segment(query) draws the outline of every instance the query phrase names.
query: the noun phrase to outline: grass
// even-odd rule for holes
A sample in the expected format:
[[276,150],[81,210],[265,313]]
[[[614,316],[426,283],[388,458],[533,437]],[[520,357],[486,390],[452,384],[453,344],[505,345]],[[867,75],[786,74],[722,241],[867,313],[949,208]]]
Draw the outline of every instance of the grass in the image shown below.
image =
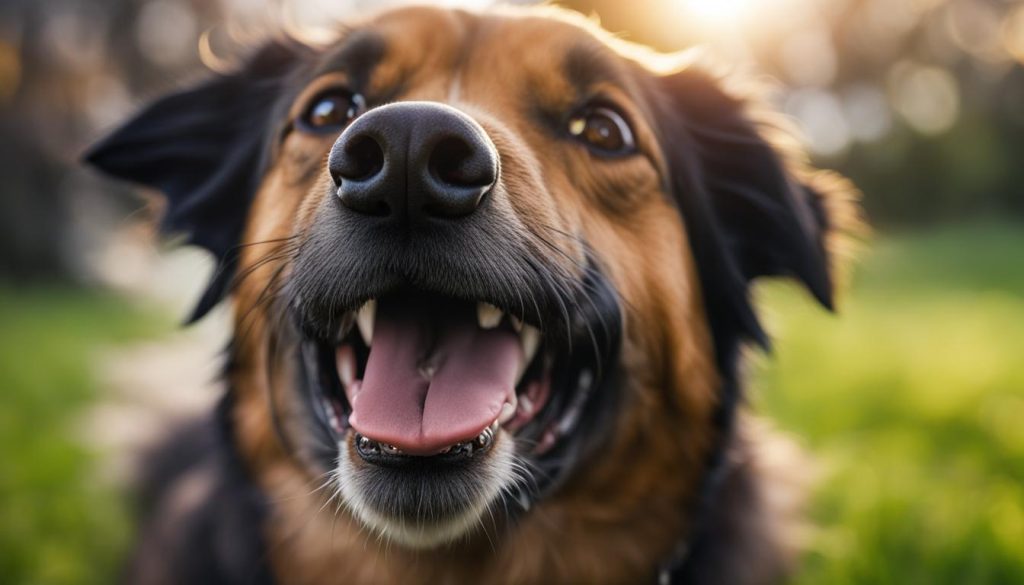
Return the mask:
[[130,529],[127,510],[122,497],[93,475],[96,454],[83,447],[75,435],[82,412],[97,395],[92,360],[102,345],[128,342],[167,328],[165,322],[154,318],[147,312],[115,298],[73,291],[0,289],[0,462],[0,582],[29,585],[99,584],[112,583]]
[[817,530],[797,584],[901,584],[1024,583],[1024,260],[1024,229],[1014,225],[984,224],[878,240],[864,259],[837,318],[818,310],[792,286],[774,284],[761,290],[776,349],[772,358],[760,360],[755,382],[757,407],[802,440],[822,465],[825,476],[812,502]]
[[[801,440],[825,470],[811,507],[816,530],[797,584],[945,584],[1024,583],[1024,260],[1024,228],[1001,224],[980,224],[877,240],[863,260],[838,317],[823,313],[792,285],[774,284],[761,289],[766,320],[775,337],[775,355],[756,361],[755,405]],[[76,420],[97,396],[90,360],[100,346],[129,342],[167,328],[166,322],[117,299],[73,292],[0,290],[0,519],[0,582],[22,584],[98,584],[111,582],[131,532],[124,498],[94,478],[95,455],[80,445],[74,434]]]

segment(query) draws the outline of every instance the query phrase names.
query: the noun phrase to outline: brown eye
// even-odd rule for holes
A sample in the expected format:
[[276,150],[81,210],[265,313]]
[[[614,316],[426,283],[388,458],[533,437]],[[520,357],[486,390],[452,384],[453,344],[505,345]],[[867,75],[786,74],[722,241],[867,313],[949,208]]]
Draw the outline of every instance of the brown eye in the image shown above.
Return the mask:
[[635,149],[635,143],[632,131],[623,117],[618,113],[610,108],[597,106],[586,109],[569,120],[568,130],[571,135],[582,141],[594,150],[606,154],[629,154]]
[[341,129],[365,110],[365,102],[360,94],[352,93],[340,88],[336,88],[323,92],[313,99],[309,107],[300,119],[300,123],[305,129],[315,132],[323,132]]

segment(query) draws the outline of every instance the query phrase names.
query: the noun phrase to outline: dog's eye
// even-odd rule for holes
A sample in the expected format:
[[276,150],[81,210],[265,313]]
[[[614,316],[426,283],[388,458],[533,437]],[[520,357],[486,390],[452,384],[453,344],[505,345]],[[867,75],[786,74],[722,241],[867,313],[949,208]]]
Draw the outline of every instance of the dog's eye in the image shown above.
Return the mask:
[[300,124],[307,129],[316,132],[320,132],[341,129],[356,117],[362,113],[365,108],[365,101],[361,95],[339,88],[334,88],[320,94],[310,102],[310,105],[300,119]]
[[586,109],[569,119],[568,130],[571,135],[582,141],[593,149],[606,154],[625,154],[631,152],[635,149],[635,143],[632,131],[625,119],[617,112],[607,107],[597,106]]

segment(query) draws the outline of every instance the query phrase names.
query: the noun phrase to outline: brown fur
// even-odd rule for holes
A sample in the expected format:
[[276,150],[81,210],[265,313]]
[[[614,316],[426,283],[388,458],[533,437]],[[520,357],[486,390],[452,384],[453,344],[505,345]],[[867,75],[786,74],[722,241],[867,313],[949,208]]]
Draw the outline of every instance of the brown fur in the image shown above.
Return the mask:
[[[549,201],[514,200],[525,225],[557,222],[562,232],[583,233],[606,261],[627,307],[629,406],[602,461],[585,470],[554,498],[540,503],[495,550],[486,540],[440,552],[409,552],[375,541],[342,512],[324,508],[324,496],[312,479],[279,448],[267,400],[287,402],[287,386],[275,397],[263,378],[265,349],[259,315],[239,311],[237,329],[251,332],[242,338],[238,353],[245,358],[231,383],[240,395],[236,413],[243,450],[262,486],[277,505],[268,532],[276,574],[295,584],[338,582],[380,583],[551,582],[627,583],[644,574],[654,580],[653,567],[670,553],[679,534],[687,528],[679,511],[690,503],[712,438],[703,424],[679,424],[683,421],[707,421],[714,404],[717,381],[691,259],[678,253],[686,247],[685,236],[659,186],[654,167],[646,161],[617,164],[600,177],[586,160],[531,160],[523,154],[551,150],[550,139],[533,132],[511,89],[537,83],[539,92],[557,99],[569,89],[546,77],[551,57],[582,36],[572,24],[529,16],[530,23],[485,18],[475,33],[471,65],[462,70],[460,107],[488,117],[481,120],[500,148],[515,149],[516,156],[503,159],[528,165],[502,169],[515,194],[529,194],[529,183],[543,179],[556,196]],[[464,37],[462,21],[470,18],[429,9],[384,16],[379,29],[389,36],[389,54],[372,85],[385,87],[400,77],[408,91],[399,98],[444,101],[451,78],[450,64]],[[285,145],[281,162],[270,171],[256,201],[246,240],[255,242],[287,237],[295,227],[288,220],[305,217],[306,193],[317,192],[307,180],[310,161],[323,161],[332,140],[298,135]],[[602,191],[624,183],[633,187],[635,212],[619,216],[594,201]],[[237,307],[253,307],[276,266],[272,262],[248,279],[238,292]],[[638,132],[642,150],[655,153],[651,129],[641,126]],[[429,63],[420,63],[410,79],[404,75],[422,55],[425,44],[435,48]],[[256,245],[246,251],[242,268],[261,259],[267,251]],[[664,389],[675,389],[666,405]],[[522,80],[524,65],[531,77]]]
[[[489,133],[502,156],[502,192],[497,200],[520,224],[558,248],[568,271],[585,257],[579,239],[589,242],[621,297],[625,324],[622,358],[625,400],[605,448],[555,493],[537,503],[516,525],[499,530],[500,521],[440,550],[412,551],[379,540],[362,528],[322,485],[300,442],[302,419],[285,361],[276,359],[268,299],[288,274],[291,248],[311,222],[318,197],[329,185],[325,160],[335,137],[293,132],[276,147],[248,217],[240,263],[241,281],[235,293],[236,360],[230,372],[235,437],[246,466],[272,505],[264,530],[272,570],[280,582],[305,585],[336,583],[654,583],[659,568],[692,529],[711,450],[728,441],[728,456],[717,507],[709,522],[734,545],[715,553],[713,582],[774,583],[794,561],[788,535],[794,498],[772,495],[780,473],[772,471],[760,448],[770,435],[740,416],[738,439],[722,435],[712,422],[722,386],[695,263],[679,213],[665,192],[663,178],[669,163],[658,141],[660,128],[650,105],[641,96],[638,75],[660,75],[653,55],[613,39],[583,19],[547,9],[511,11],[482,15],[417,7],[385,13],[355,28],[377,32],[386,39],[387,52],[373,71],[367,94],[397,99],[448,102],[473,116]],[[641,155],[595,163],[584,153],[541,131],[523,104],[537,102],[542,110],[560,112],[578,98],[575,88],[554,69],[557,57],[581,45],[608,60],[623,83],[607,89],[632,121]],[[832,221],[853,225],[852,187],[831,176],[813,175],[796,156],[786,162],[792,175],[814,184]],[[290,112],[296,116],[310,96],[341,74],[330,73],[298,91]],[[692,65],[670,72],[717,85],[718,80]]]

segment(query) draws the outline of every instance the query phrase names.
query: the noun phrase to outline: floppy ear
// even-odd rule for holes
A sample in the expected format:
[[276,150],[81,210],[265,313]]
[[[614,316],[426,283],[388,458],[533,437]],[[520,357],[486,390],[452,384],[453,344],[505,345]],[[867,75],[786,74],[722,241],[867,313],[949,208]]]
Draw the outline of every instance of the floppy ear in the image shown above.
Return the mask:
[[658,79],[658,114],[662,121],[662,143],[670,168],[672,194],[680,207],[700,274],[707,309],[720,358],[730,353],[736,339],[747,338],[767,347],[767,340],[749,300],[749,283],[759,276],[784,276],[798,279],[824,307],[832,309],[835,277],[830,256],[839,222],[855,220],[855,190],[843,179],[830,173],[816,173],[804,168],[780,137],[767,137],[772,131],[781,136],[781,131],[755,119],[750,101],[729,95],[718,78],[693,67]]
[[126,179],[161,191],[166,196],[166,211],[161,223],[162,233],[187,235],[187,243],[202,246],[221,262],[188,322],[199,319],[221,300],[228,290],[237,261],[236,252],[250,204],[258,186],[265,149],[277,127],[273,116],[285,79],[306,49],[298,45],[273,42],[263,46],[235,72],[219,75],[194,87],[159,99],[86,153],[86,162],[117,178]]

